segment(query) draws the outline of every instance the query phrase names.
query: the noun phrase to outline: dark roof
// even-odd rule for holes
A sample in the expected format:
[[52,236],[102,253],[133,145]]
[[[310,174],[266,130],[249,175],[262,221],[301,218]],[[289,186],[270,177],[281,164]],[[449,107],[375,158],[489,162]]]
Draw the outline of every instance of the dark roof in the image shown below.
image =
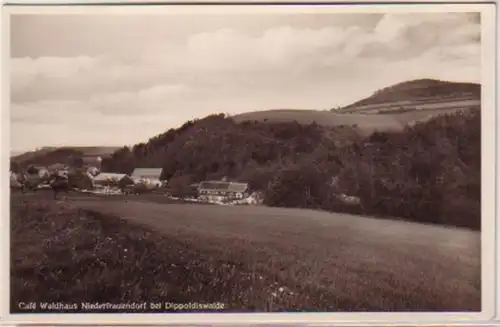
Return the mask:
[[248,188],[248,184],[246,183],[227,182],[217,181],[205,181],[200,183],[199,188],[201,190],[226,191],[224,192],[245,192]]

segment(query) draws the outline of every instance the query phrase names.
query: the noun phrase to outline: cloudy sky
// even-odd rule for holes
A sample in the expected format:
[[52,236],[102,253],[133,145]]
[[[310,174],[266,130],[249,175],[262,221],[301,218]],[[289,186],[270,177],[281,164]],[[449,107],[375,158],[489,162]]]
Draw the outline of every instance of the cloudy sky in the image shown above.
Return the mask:
[[22,151],[44,146],[65,145],[130,145],[147,139],[187,120],[217,112],[232,113],[282,108],[305,109],[325,109],[347,104],[369,95],[376,89],[414,78],[437,78],[446,80],[480,82],[480,23],[478,13],[364,14],[326,14],[220,15],[15,15],[11,16],[11,135],[12,151]]

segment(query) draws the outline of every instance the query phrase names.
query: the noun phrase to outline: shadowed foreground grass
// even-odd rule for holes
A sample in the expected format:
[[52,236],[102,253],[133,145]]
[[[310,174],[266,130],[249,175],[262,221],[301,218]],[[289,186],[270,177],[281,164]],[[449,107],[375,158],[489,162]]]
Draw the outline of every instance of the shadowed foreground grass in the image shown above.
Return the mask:
[[[361,239],[352,242],[340,233],[330,237],[330,247],[325,243],[326,231],[322,234],[310,227],[313,237],[309,238],[306,229],[303,234],[273,225],[273,238],[252,238],[247,225],[235,225],[235,216],[226,216],[222,225],[207,220],[197,228],[197,219],[173,218],[165,222],[165,231],[171,226],[171,232],[154,231],[95,209],[97,204],[88,205],[85,210],[78,207],[74,201],[58,202],[32,197],[29,202],[13,197],[11,204],[11,312],[20,312],[18,302],[57,302],[61,303],[102,302],[122,303],[129,302],[223,303],[226,311],[444,311],[480,310],[479,280],[466,280],[471,276],[461,272],[445,274],[456,269],[443,266],[465,264],[466,259],[451,258],[449,262],[433,262],[427,267],[420,267],[431,254],[420,253],[413,258],[403,255],[401,249],[394,247],[394,255],[390,262],[385,260],[392,257],[381,242],[380,248],[366,247]],[[133,205],[146,217],[159,213],[166,206],[157,204],[129,204],[122,209],[130,212]],[[257,237],[269,232],[255,224]],[[181,205],[187,213],[202,207]],[[339,226],[340,231],[355,230],[356,226]],[[474,271],[476,260],[472,258],[467,271]],[[217,217],[226,208],[214,208]],[[242,233],[231,233],[228,228],[238,229]],[[106,205],[117,206],[117,201],[109,201]],[[382,256],[375,251],[382,251],[386,254]],[[256,211],[255,217],[259,217],[260,211]]]
[[11,291],[11,312],[27,312],[18,308],[18,303],[43,302],[66,303],[95,302],[123,303],[128,302],[224,303],[225,311],[272,310],[283,308],[300,308],[303,300],[280,291],[276,281],[270,284],[255,271],[248,271],[240,263],[219,259],[219,253],[201,251],[188,242],[164,238],[158,234],[115,217],[71,207],[64,203],[55,204],[48,201],[17,203],[11,206],[11,242],[12,246]]

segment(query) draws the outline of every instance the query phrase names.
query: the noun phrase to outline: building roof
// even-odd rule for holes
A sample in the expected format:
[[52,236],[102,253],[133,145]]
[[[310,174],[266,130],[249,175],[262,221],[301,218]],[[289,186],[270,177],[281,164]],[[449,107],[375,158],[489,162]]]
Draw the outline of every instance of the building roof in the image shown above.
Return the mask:
[[145,178],[150,179],[157,179],[159,180],[162,173],[162,168],[136,168],[133,172],[131,176],[132,178],[137,179]]
[[101,173],[99,174],[92,179],[95,181],[103,181],[116,180],[118,181],[127,176],[126,174],[114,173]]
[[248,183],[227,182],[219,181],[205,181],[200,183],[199,188],[201,190],[226,191],[224,192],[245,192],[248,188]]

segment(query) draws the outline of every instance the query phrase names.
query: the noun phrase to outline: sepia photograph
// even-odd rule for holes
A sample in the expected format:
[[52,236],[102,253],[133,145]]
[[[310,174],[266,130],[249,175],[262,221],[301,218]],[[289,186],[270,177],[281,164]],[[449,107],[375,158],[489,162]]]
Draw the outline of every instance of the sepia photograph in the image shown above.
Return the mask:
[[12,11],[8,17],[8,86],[10,126],[10,209],[9,314],[140,313],[394,313],[481,313],[485,308],[484,285],[485,235],[494,229],[494,182],[493,170],[495,150],[483,142],[494,142],[494,109],[491,105],[494,86],[484,71],[495,69],[492,59],[485,68],[485,42],[483,25],[495,9],[492,5],[475,5],[469,10],[424,10],[400,4],[399,9],[356,10],[341,6],[264,10],[170,10],[158,6],[148,10],[68,10]]

